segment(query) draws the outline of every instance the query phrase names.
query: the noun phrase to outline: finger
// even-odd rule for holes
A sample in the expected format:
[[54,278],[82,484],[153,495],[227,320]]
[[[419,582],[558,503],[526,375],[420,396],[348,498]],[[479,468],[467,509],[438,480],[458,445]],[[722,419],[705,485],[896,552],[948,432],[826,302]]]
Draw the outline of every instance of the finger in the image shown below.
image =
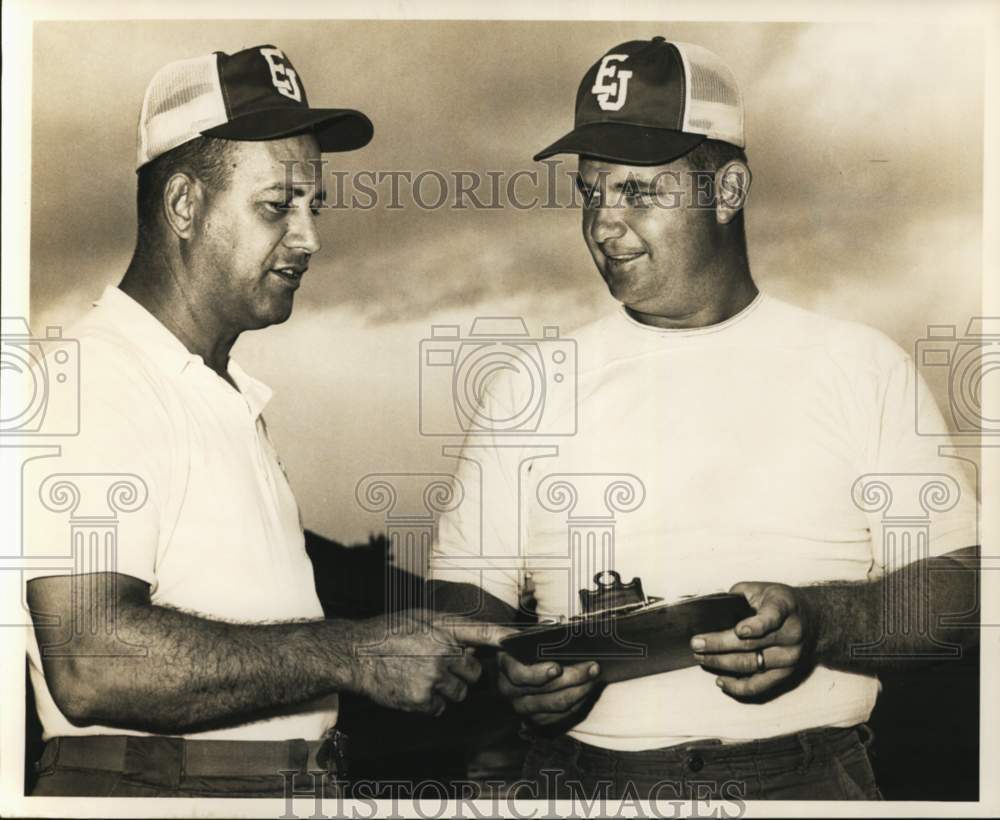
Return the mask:
[[595,662],[585,662],[564,666],[546,663],[542,664],[525,665],[508,656],[509,660],[502,657],[500,663],[503,674],[500,679],[501,691],[509,696],[521,694],[550,692],[578,685],[588,680],[596,679],[600,673],[600,665]]
[[552,692],[576,686],[598,677],[600,673],[600,665],[595,662],[583,662],[575,664],[563,666],[560,674],[543,685],[533,690],[538,693]]
[[780,641],[780,631],[772,632],[760,638],[740,638],[733,629],[722,631],[697,635],[692,638],[690,644],[693,651],[697,653],[718,653],[751,651],[774,645]]
[[789,603],[783,596],[775,595],[769,595],[765,594],[757,609],[756,614],[745,619],[737,624],[734,630],[739,637],[746,638],[759,638],[780,628],[789,612]]
[[474,621],[454,616],[445,621],[438,621],[434,624],[447,634],[457,643],[468,646],[488,646],[499,647],[501,639],[520,631],[513,627],[507,627],[492,623]]
[[762,582],[740,582],[735,584],[730,589],[728,593],[738,595],[743,595],[755,610],[760,602],[760,597],[769,585]]
[[439,693],[452,702],[460,702],[464,700],[468,693],[468,688],[465,682],[456,676],[451,674],[446,673],[435,683],[433,688],[435,692]]
[[563,713],[571,710],[590,694],[596,684],[593,680],[586,683],[550,693],[525,695],[512,701],[513,708],[516,713],[525,716],[546,713]]
[[482,671],[482,667],[478,660],[470,654],[471,650],[467,650],[462,655],[449,662],[448,669],[454,674],[469,684],[475,683],[481,675]]
[[773,670],[743,678],[724,676],[717,677],[717,683],[726,694],[735,697],[750,697],[762,694],[784,680],[792,674],[792,670],[787,668]]
[[502,676],[515,686],[540,686],[557,677],[562,673],[562,667],[556,662],[545,662],[533,664],[524,664],[507,653],[501,652],[498,656],[498,662]]
[[447,707],[447,701],[441,696],[433,693],[425,708],[421,710],[435,717],[439,717],[443,714]]
[[[756,652],[740,652],[732,653],[702,655],[697,653],[693,656],[705,669],[722,673],[728,675],[753,675],[759,672]],[[763,657],[765,670],[793,667],[797,664],[801,655],[801,647],[789,647],[774,646],[760,650]]]

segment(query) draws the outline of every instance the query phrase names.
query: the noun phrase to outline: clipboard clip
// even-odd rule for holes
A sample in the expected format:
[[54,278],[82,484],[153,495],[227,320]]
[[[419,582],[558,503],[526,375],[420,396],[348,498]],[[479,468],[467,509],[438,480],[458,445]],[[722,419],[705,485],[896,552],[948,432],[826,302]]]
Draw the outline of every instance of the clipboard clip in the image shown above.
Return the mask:
[[663,599],[644,595],[640,578],[635,577],[628,583],[623,583],[618,572],[611,570],[598,573],[593,577],[597,589],[580,589],[581,614],[576,618],[591,618],[597,615],[618,614],[634,611],[658,602]]

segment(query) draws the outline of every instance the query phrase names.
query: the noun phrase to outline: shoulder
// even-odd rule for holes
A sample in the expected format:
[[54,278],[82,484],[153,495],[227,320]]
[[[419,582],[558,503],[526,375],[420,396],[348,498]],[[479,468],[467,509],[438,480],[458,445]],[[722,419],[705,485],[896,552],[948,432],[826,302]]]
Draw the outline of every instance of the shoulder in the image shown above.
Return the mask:
[[765,296],[759,320],[760,335],[772,345],[788,349],[797,349],[820,358],[828,358],[857,369],[885,372],[907,362],[910,358],[903,348],[882,331],[861,322],[835,317],[794,305],[772,296]]
[[607,366],[642,355],[645,350],[648,340],[629,332],[628,321],[625,317],[620,306],[616,305],[614,309],[576,328],[567,335],[567,339],[575,345],[580,373],[584,374],[602,370]]
[[68,354],[77,358],[78,392],[81,405],[96,408],[91,412],[107,412],[116,417],[128,416],[133,424],[154,424],[170,402],[171,387],[169,379],[125,332],[99,320],[92,312],[67,329],[65,341]]

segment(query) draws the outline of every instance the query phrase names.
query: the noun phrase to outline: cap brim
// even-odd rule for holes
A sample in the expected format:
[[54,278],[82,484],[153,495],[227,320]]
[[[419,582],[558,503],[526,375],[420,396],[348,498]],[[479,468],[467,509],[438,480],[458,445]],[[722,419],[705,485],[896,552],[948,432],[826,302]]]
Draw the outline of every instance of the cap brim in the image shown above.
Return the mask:
[[311,109],[282,107],[248,113],[224,124],[201,132],[205,136],[236,140],[259,141],[288,137],[308,132],[316,135],[321,152],[350,151],[366,146],[373,136],[373,125],[366,115],[353,109]]
[[535,161],[564,153],[584,155],[624,164],[637,165],[655,165],[667,163],[684,155],[706,140],[706,136],[702,135],[622,123],[590,123],[578,127],[534,156]]

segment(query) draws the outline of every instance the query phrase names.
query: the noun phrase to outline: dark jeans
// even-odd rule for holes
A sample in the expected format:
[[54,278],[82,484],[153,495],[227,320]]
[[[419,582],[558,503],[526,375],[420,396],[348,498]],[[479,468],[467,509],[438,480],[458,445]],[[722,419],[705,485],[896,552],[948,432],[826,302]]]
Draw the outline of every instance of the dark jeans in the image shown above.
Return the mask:
[[317,743],[299,740],[279,742],[189,741],[172,737],[95,736],[83,738],[54,738],[47,743],[38,766],[38,779],[31,796],[146,797],[284,797],[290,790],[303,797],[337,798],[340,794],[335,774],[323,770],[316,761]]
[[[655,801],[688,800],[881,800],[867,752],[874,736],[865,723],[850,729],[816,729],[749,743],[725,744],[714,740],[639,752],[621,752],[590,746],[565,735],[554,738],[535,738],[524,763],[524,779],[533,784],[538,798],[561,799],[646,799]],[[522,790],[518,796],[530,796]]]

